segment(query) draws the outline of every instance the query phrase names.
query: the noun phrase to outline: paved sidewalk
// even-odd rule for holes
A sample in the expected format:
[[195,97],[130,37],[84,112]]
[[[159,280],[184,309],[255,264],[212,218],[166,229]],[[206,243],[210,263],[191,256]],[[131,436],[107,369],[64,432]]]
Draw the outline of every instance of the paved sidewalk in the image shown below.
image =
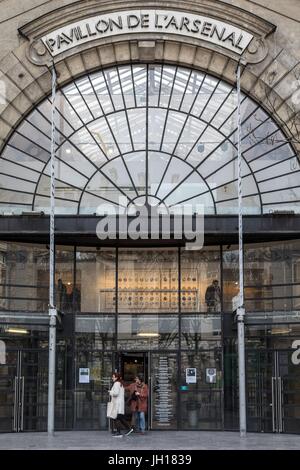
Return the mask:
[[56,432],[54,437],[48,437],[47,433],[36,433],[0,434],[0,449],[27,450],[44,450],[48,449],[67,450],[129,450],[137,449],[140,450],[144,449],[157,450],[251,450],[300,450],[300,435],[260,434],[249,433],[246,438],[241,439],[238,433],[234,432],[223,432],[197,431],[193,432],[185,431],[152,431],[144,435],[133,434],[127,437],[119,438],[113,438],[108,432],[102,431],[70,431],[66,432]]

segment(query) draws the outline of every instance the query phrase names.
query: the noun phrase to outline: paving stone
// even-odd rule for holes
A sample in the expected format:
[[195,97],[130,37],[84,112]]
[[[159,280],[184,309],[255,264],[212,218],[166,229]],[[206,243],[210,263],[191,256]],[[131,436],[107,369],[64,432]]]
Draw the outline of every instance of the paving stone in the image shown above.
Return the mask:
[[300,450],[300,435],[248,433],[245,438],[240,438],[239,433],[235,432],[189,431],[149,431],[145,436],[133,435],[116,440],[106,431],[67,431],[65,432],[56,432],[54,436],[50,436],[46,433],[39,433],[0,434],[0,449],[15,450],[126,450],[138,449],[159,450]]

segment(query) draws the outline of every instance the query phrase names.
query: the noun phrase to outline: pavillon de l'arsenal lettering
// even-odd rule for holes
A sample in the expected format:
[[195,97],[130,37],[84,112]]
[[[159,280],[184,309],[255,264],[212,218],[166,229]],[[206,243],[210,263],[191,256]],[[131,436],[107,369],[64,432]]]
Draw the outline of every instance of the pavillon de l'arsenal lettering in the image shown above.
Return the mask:
[[140,372],[149,387],[147,430],[220,430],[300,434],[300,3],[295,0],[278,2],[237,0],[111,1],[110,0],[1,1],[0,60],[0,432],[48,431],[51,427],[56,430],[108,430],[106,408],[112,372],[118,371],[128,385]]

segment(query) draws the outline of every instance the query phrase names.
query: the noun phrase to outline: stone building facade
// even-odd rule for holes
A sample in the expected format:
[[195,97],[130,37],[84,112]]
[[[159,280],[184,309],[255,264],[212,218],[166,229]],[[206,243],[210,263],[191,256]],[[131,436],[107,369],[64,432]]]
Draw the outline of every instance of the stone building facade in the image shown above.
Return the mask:
[[[60,320],[57,328],[56,429],[107,429],[105,391],[112,371],[119,369],[127,382],[143,372],[150,389],[147,419],[148,429],[238,429],[238,417],[236,296],[238,292],[237,184],[236,151],[237,68],[241,71],[244,204],[244,268],[246,321],[247,423],[249,431],[300,432],[300,371],[299,367],[300,301],[300,160],[300,9],[299,0],[181,0],[167,1],[101,0],[2,0],[0,18],[0,369],[0,431],[46,430],[47,418],[47,377],[49,250],[51,96],[55,69],[57,98],[56,125],[57,162],[55,287]],[[126,196],[128,205],[137,201],[147,205],[183,206],[191,201],[195,216],[198,203],[205,206],[204,248],[196,254],[185,249],[185,240],[177,242],[172,233],[168,239],[125,241],[120,238],[102,242],[96,235],[97,222],[108,203],[121,208]]]

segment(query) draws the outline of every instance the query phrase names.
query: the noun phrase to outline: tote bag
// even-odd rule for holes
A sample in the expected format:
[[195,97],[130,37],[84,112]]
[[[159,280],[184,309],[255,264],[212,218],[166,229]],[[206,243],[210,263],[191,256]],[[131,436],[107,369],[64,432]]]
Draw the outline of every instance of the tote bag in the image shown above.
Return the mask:
[[117,416],[117,412],[116,407],[112,401],[109,401],[107,404],[107,418],[116,419]]

